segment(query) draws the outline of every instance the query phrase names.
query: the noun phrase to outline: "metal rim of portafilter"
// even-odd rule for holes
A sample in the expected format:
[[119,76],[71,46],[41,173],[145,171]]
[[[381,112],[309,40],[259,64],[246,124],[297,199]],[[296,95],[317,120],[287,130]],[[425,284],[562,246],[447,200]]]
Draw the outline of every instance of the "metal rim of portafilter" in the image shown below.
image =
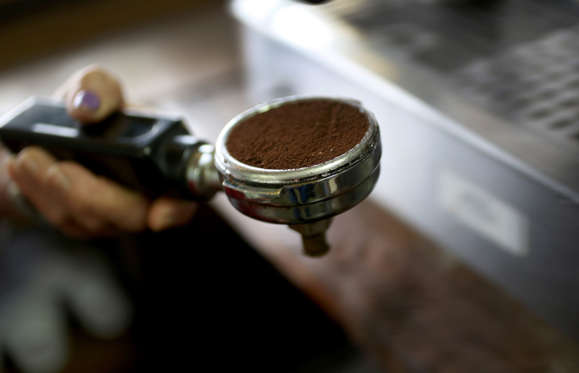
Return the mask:
[[[218,137],[215,147],[207,145],[205,150],[192,159],[189,169],[194,174],[188,174],[188,180],[197,180],[197,188],[215,186],[218,176],[221,189],[225,192],[231,204],[242,213],[257,220],[274,223],[285,224],[302,235],[304,253],[311,256],[319,256],[325,254],[329,248],[325,236],[332,217],[353,207],[369,195],[377,181],[380,170],[381,144],[378,124],[373,114],[366,110],[358,101],[347,99],[327,97],[288,97],[255,106],[233,118],[224,128]],[[360,142],[344,154],[325,162],[313,166],[294,169],[267,169],[250,166],[235,159],[227,150],[227,140],[233,128],[249,118],[280,107],[284,104],[316,100],[330,100],[355,107],[367,116],[369,124],[368,129]],[[215,175],[215,168],[219,175]]]

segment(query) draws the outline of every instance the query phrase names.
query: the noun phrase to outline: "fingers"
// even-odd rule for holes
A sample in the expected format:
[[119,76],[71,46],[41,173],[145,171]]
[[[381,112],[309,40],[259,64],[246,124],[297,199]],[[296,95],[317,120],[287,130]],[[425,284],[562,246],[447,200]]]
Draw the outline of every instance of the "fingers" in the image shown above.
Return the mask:
[[75,222],[75,221],[67,212],[68,207],[66,197],[66,191],[69,185],[62,185],[61,182],[66,182],[55,166],[56,162],[50,155],[37,148],[30,148],[20,153],[17,158],[8,164],[8,170],[13,181],[17,184],[20,191],[48,221],[69,236],[79,238],[87,236],[91,233]]
[[121,108],[123,104],[123,97],[121,85],[115,77],[105,70],[96,66],[90,66],[81,70],[72,76],[59,91],[64,99],[69,115],[83,123],[88,124],[98,122],[102,120]]
[[149,203],[144,196],[130,191],[111,181],[96,176],[81,166],[71,162],[58,162],[41,148],[31,147],[22,151],[15,160],[10,162],[9,167],[10,176],[17,184],[21,191],[47,220],[68,235],[75,237],[87,237],[109,235],[122,231],[136,232],[145,229],[148,217]]
[[[72,162],[62,162],[59,166],[60,170],[67,179],[71,181],[72,185],[69,192],[69,197],[71,208],[78,217],[88,216],[101,221],[105,221],[124,231],[136,232],[145,229],[147,221],[149,202],[143,195],[129,190],[107,179],[96,176],[80,165]],[[94,224],[88,219],[83,219],[86,225]]]
[[42,187],[41,183],[45,182],[44,178],[50,177],[51,183],[57,183],[62,180],[57,173],[52,170],[52,166],[56,164],[56,160],[47,153],[39,149],[30,147],[23,151],[13,160],[8,163],[8,170],[12,179],[18,186],[21,193],[27,197],[30,201],[38,210],[42,214],[50,221],[62,225],[64,222],[63,212],[65,207],[63,203],[47,203],[50,201],[56,201],[61,199],[60,193],[56,194],[57,190]]
[[160,231],[169,228],[183,225],[190,221],[194,214],[197,208],[197,203],[166,197],[161,197],[153,202],[150,209],[148,219],[148,224],[151,229],[155,231]]
[[159,198],[151,203],[143,195],[129,190],[107,179],[97,176],[75,162],[59,162],[45,151],[37,147],[28,147],[19,153],[17,157],[8,163],[8,170],[11,177],[18,186],[22,194],[27,197],[34,207],[53,225],[69,236],[80,238],[112,235],[121,232],[136,232],[144,230],[147,226],[156,231],[186,224],[194,215],[197,206],[194,202],[165,197]]

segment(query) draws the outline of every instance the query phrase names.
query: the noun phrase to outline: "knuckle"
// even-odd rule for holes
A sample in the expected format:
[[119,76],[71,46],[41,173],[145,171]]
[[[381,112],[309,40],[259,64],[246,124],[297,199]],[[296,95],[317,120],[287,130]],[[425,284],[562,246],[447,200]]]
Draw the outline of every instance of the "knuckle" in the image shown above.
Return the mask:
[[43,180],[44,184],[52,188],[63,189],[63,190],[68,188],[69,180],[65,177],[59,164],[54,164],[48,168],[45,172]]
[[50,166],[46,171],[45,176],[45,180],[48,184],[49,183],[54,181],[54,179],[59,172],[61,172],[60,166],[57,164]]

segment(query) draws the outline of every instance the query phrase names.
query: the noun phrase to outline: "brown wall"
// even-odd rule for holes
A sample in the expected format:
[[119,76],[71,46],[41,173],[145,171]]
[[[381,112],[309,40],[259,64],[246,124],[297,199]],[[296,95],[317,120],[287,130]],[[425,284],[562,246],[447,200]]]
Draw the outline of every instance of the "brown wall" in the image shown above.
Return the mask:
[[118,32],[129,27],[180,14],[186,11],[191,11],[209,1],[203,0],[101,0],[81,2],[58,2],[52,7],[43,6],[40,10],[32,6],[24,12],[20,10],[14,18],[5,12],[0,23],[0,44],[2,48],[0,55],[0,69],[12,66],[44,56],[57,53],[66,48],[81,45],[85,42],[107,34]]

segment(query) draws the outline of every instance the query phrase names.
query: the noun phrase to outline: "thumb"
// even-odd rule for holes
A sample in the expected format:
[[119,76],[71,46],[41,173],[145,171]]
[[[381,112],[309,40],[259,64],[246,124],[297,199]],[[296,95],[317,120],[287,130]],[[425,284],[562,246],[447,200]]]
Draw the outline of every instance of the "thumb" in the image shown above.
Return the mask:
[[123,97],[121,85],[117,79],[111,74],[102,68],[95,66],[90,66],[81,70],[71,77],[64,87],[64,92],[65,101],[69,115],[83,123],[88,124],[98,122],[104,119],[114,112],[120,109],[123,104]]

